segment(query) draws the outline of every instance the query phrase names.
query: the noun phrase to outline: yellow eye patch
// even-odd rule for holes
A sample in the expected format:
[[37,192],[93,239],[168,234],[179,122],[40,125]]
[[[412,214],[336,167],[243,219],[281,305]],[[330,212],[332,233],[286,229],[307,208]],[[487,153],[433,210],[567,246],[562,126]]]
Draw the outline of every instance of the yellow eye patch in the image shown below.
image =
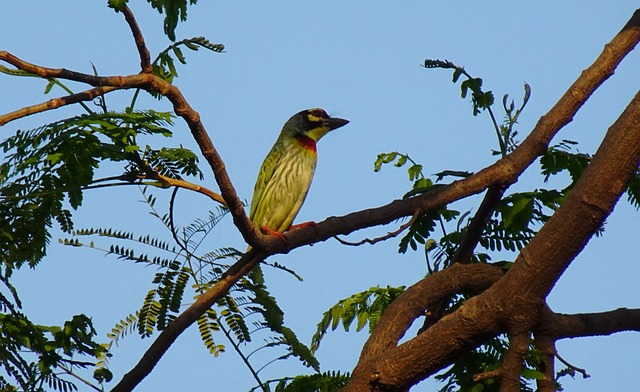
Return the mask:
[[316,108],[317,109],[310,109],[307,114],[308,120],[311,122],[320,122],[324,119],[328,117],[327,113],[324,110]]
[[322,118],[320,117],[315,116],[312,114],[308,114],[308,118],[310,122],[318,122],[322,121]]

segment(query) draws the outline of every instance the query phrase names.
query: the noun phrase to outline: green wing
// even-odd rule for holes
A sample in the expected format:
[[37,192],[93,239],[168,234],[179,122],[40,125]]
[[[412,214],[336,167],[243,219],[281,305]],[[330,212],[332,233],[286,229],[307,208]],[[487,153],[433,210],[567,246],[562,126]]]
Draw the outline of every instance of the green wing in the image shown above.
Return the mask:
[[249,217],[251,221],[261,221],[257,215],[258,213],[258,207],[264,199],[264,192],[267,187],[267,185],[271,180],[276,169],[284,153],[284,147],[280,142],[274,145],[262,164],[254,189],[254,192],[251,201]]

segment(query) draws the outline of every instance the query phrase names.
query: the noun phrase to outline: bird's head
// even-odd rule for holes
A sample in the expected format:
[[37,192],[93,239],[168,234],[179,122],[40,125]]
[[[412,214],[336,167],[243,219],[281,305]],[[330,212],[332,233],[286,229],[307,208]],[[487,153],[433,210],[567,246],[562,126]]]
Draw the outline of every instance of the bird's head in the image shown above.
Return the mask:
[[311,138],[316,142],[321,139],[324,135],[333,130],[341,127],[350,122],[346,119],[331,117],[327,114],[325,110],[318,108],[311,108],[313,109],[304,110],[296,114],[289,119],[285,125],[284,130],[288,129],[293,131],[297,134]]

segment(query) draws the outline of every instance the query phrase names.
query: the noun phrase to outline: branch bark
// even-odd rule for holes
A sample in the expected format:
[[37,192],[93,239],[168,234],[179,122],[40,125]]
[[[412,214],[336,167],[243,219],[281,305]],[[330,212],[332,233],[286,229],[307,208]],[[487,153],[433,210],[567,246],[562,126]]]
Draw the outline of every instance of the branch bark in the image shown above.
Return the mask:
[[604,312],[576,314],[567,314],[555,313],[546,307],[541,313],[540,317],[539,324],[536,328],[543,333],[558,339],[611,335],[611,334],[624,331],[633,331],[640,332],[640,309],[634,309],[620,308],[615,310]]
[[360,360],[365,362],[384,354],[390,349],[396,346],[417,317],[422,315],[429,306],[443,298],[466,290],[477,291],[483,291],[502,277],[503,273],[500,269],[486,264],[477,264],[469,265],[457,264],[449,268],[428,276],[410,287],[391,304],[385,312],[383,318],[370,336],[361,353]]
[[528,351],[530,339],[529,334],[523,333],[517,333],[513,335],[509,335],[509,346],[503,360],[500,373],[500,392],[516,392],[520,391],[520,376],[522,371],[524,359]]
[[34,114],[50,110],[56,109],[60,107],[76,103],[90,101],[111,91],[118,90],[114,87],[107,86],[103,87],[97,87],[81,92],[51,99],[42,103],[24,107],[18,110],[0,116],[0,127],[11,121]]
[[555,360],[556,351],[555,344],[555,338],[548,335],[536,332],[534,335],[534,343],[541,355],[543,363],[543,378],[535,380],[538,388],[538,392],[557,392],[556,383]]
[[[583,248],[611,211],[640,163],[640,92],[612,126],[591,163],[564,203],[519,255],[514,265],[503,278],[482,294],[470,299],[457,311],[446,316],[419,336],[389,350],[377,360],[359,361],[350,383],[343,392],[380,390],[401,392],[448,364],[458,353],[476,346],[486,337],[508,330],[517,336],[532,332],[539,311],[549,291],[568,265]],[[640,11],[636,11],[629,23],[612,41],[592,66],[587,69],[547,115],[543,116],[532,133],[517,150],[505,159],[517,160],[519,149],[530,152],[538,150],[556,128],[567,123],[581,104],[590,94],[585,88],[595,88],[594,81],[606,79],[612,73],[624,50],[631,50],[640,38]],[[376,328],[381,328],[388,322],[384,315]]]
[[125,5],[122,9],[122,11],[126,21],[130,28],[139,54],[140,59],[141,73],[152,73],[152,68],[150,60],[150,53],[146,45],[142,32],[139,27],[133,13],[128,6]]

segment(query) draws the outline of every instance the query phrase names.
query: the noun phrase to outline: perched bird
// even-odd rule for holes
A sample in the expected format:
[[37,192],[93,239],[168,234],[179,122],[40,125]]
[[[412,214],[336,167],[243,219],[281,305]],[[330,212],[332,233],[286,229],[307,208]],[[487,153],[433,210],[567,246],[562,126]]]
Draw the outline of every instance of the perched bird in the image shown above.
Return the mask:
[[279,235],[290,228],[306,197],[314,174],[317,160],[316,142],[329,132],[345,125],[350,121],[344,119],[331,117],[322,109],[314,108],[299,112],[291,117],[285,124],[277,140],[262,164],[255,186],[250,208],[249,216],[255,227],[267,234]]

